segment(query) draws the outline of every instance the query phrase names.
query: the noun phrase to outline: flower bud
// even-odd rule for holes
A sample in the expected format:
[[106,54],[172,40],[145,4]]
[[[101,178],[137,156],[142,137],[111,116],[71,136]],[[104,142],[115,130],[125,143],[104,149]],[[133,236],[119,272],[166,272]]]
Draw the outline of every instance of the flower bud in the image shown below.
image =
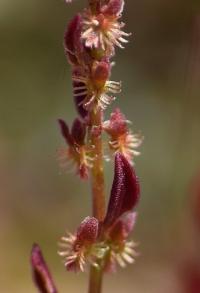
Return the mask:
[[80,271],[84,271],[85,266],[87,262],[93,262],[93,255],[92,246],[95,242],[97,238],[98,234],[98,227],[99,223],[97,219],[93,217],[86,217],[79,226],[75,235],[69,234],[61,238],[60,246],[62,247],[62,251],[59,251],[59,255],[63,256],[65,260],[65,266],[68,271],[73,271],[77,272]]
[[92,75],[92,79],[96,87],[101,89],[102,88],[104,87],[106,82],[109,78],[110,74],[110,64],[104,61],[100,61],[102,62],[96,62],[93,67]]
[[131,164],[133,164],[133,160],[136,156],[140,155],[140,151],[135,150],[142,144],[143,138],[140,134],[133,134],[129,128],[128,129],[128,124],[129,122],[123,114],[121,112],[117,107],[111,115],[110,119],[109,120],[104,122],[103,124],[103,128],[107,133],[110,137],[109,146],[111,153],[114,153],[119,152],[123,154],[129,162]]

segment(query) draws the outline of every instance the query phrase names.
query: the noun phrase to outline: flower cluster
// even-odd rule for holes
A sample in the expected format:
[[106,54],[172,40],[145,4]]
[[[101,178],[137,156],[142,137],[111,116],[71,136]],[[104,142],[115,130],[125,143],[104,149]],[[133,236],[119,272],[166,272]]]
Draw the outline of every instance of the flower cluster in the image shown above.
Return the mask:
[[[64,47],[67,58],[72,68],[73,92],[76,107],[81,119],[84,121],[85,133],[89,131],[92,123],[90,113],[100,110],[105,110],[110,103],[116,99],[115,95],[121,92],[121,82],[111,81],[110,79],[112,64],[111,59],[114,55],[116,46],[121,47],[121,42],[125,42],[124,36],[130,35],[125,33],[120,29],[125,25],[119,21],[124,7],[124,0],[111,0],[96,6],[94,11],[91,6],[75,16],[69,24],[64,36]],[[122,153],[127,159],[132,164],[135,157],[141,153],[137,150],[141,144],[143,139],[140,134],[133,134],[128,125],[129,122],[118,108],[111,115],[110,119],[106,121],[102,121],[101,130],[106,132],[109,136],[108,144],[110,152],[103,157],[109,159],[118,152]],[[92,149],[95,145],[91,145],[91,140],[80,144],[69,142],[69,130],[64,136],[69,146],[67,150],[60,149],[59,156],[62,165],[66,165],[71,161],[75,162],[77,173],[84,179],[88,178],[88,171],[92,166],[95,157],[92,153]],[[63,128],[67,128],[66,124],[60,119],[61,132],[64,133]],[[97,3],[98,1],[92,1]]]
[[115,95],[121,91],[121,82],[109,81],[111,66],[112,65],[110,58],[114,55],[115,45],[122,47],[121,43],[128,42],[122,37],[130,35],[123,32],[121,29],[124,25],[118,21],[121,16],[124,4],[124,0],[111,0],[105,5],[98,7],[97,11],[94,14],[91,8],[85,9],[83,13],[75,16],[70,23],[65,34],[64,43],[65,52],[72,67],[72,75],[75,101],[80,113],[83,117],[87,115],[87,111],[91,111],[95,108],[99,108],[104,109],[115,99]]
[[129,36],[130,34],[124,32],[122,29],[124,27],[124,23],[119,21],[124,5],[124,1],[114,0],[110,0],[106,5],[100,6],[97,14],[93,14],[90,9],[86,9],[83,14],[83,30],[82,37],[84,41],[85,46],[89,48],[93,48],[103,50],[109,54],[113,54],[115,45],[123,49],[123,43],[129,42],[124,38]]
[[[127,43],[126,37],[130,35],[123,31],[124,23],[120,22],[121,15],[124,7],[124,0],[111,0],[109,1],[90,1],[91,5],[82,12],[76,15],[69,24],[64,36],[64,45],[65,53],[72,69],[73,92],[75,103],[81,120],[76,119],[70,132],[67,126],[63,120],[59,120],[61,132],[67,143],[68,147],[60,151],[60,160],[62,164],[67,165],[69,161],[73,161],[76,167],[77,172],[83,179],[88,178],[88,173],[93,167],[97,158],[95,154],[95,147],[90,138],[91,133],[99,137],[103,131],[108,135],[109,159],[115,155],[115,174],[107,211],[103,222],[99,222],[96,218],[88,217],[82,222],[75,234],[67,234],[61,238],[59,254],[64,257],[66,270],[83,271],[87,263],[100,266],[106,271],[115,271],[117,263],[124,267],[126,262],[132,263],[136,254],[134,250],[135,243],[126,241],[135,224],[136,213],[132,211],[135,206],[139,196],[139,185],[136,176],[132,168],[134,157],[140,154],[137,149],[141,144],[143,139],[140,134],[133,134],[129,127],[129,122],[119,109],[115,109],[108,120],[103,121],[103,112],[111,102],[115,100],[115,95],[121,92],[121,82],[110,81],[111,70],[113,64],[111,60],[115,53],[115,47],[123,48],[123,43]],[[102,121],[100,125],[94,125],[90,117],[101,110],[101,117]],[[104,157],[108,157],[105,152]]]
[[117,263],[124,268],[126,263],[133,263],[136,255],[135,249],[135,243],[131,241],[127,241],[127,239],[133,229],[135,222],[136,214],[133,210],[139,200],[140,190],[139,183],[134,171],[127,160],[122,154],[118,153],[115,158],[115,173],[109,202],[106,215],[104,221],[100,222],[93,217],[87,217],[81,224],[74,235],[68,234],[61,238],[59,254],[64,257],[64,263],[68,271],[83,271],[87,263],[97,266],[101,266],[106,271],[115,271]]

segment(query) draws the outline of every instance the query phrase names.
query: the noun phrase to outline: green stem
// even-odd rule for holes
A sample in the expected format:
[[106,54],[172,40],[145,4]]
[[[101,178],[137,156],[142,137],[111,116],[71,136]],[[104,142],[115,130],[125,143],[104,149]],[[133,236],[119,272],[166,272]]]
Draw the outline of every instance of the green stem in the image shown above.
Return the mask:
[[91,266],[90,272],[89,289],[88,293],[101,293],[102,289],[102,279],[103,275],[102,270],[100,270],[97,268],[93,266]]
[[[103,157],[102,138],[101,134],[98,134],[98,129],[101,129],[102,123],[102,112],[99,108],[99,110],[95,110],[91,112],[90,117],[91,126],[90,133],[90,137],[91,143],[94,148],[93,153],[94,158],[94,162],[93,167],[91,171],[92,194],[93,210],[93,216],[99,220],[100,222],[104,220],[105,214],[105,201],[104,182],[103,161]],[[88,293],[101,293],[102,285],[103,271],[93,266],[92,265],[90,269],[90,273],[89,288]]]

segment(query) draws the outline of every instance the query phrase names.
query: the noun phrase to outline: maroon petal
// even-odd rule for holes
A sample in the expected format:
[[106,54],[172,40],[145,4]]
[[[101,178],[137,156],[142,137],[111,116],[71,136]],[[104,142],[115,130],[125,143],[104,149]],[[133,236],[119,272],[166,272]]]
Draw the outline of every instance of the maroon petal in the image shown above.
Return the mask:
[[97,219],[93,217],[86,217],[81,223],[77,231],[77,238],[76,242],[82,244],[80,245],[85,245],[94,243],[95,242],[98,235],[98,231],[99,223]]
[[134,227],[136,220],[137,213],[135,212],[130,212],[123,214],[113,225],[109,231],[109,236],[115,243],[115,241],[118,242],[126,240],[132,231]]
[[140,188],[138,179],[133,169],[125,157],[121,154],[117,152],[115,159],[115,172],[114,179],[112,187],[107,213],[103,224],[107,227],[112,225],[123,213],[130,211],[134,208],[139,198],[140,192]]
[[86,127],[85,123],[81,122],[78,118],[74,120],[72,127],[71,134],[75,142],[79,145],[83,145],[84,143],[86,132]]
[[58,122],[60,126],[62,136],[63,136],[67,144],[72,145],[73,145],[74,141],[73,143],[73,139],[69,131],[69,127],[68,126],[65,122],[64,120],[60,119],[58,119]]
[[110,1],[109,1],[108,5],[106,5],[102,8],[102,12],[105,14],[109,15],[110,16],[119,16],[123,11],[124,4],[124,0],[112,0]]
[[55,286],[50,273],[46,264],[39,246],[36,244],[34,244],[32,249],[31,256],[31,262],[33,273],[33,278],[36,285],[41,293],[56,293],[58,292]]

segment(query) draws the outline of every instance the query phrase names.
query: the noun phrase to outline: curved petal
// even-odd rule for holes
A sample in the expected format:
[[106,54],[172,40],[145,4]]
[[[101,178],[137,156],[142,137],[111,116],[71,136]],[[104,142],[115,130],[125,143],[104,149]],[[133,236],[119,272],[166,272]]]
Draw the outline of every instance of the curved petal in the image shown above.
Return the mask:
[[140,190],[139,182],[134,170],[129,163],[125,157],[121,154],[117,152],[115,159],[115,171],[113,183],[109,202],[106,216],[103,224],[107,227],[112,225],[123,213],[130,211],[134,208],[138,201],[139,200]]

